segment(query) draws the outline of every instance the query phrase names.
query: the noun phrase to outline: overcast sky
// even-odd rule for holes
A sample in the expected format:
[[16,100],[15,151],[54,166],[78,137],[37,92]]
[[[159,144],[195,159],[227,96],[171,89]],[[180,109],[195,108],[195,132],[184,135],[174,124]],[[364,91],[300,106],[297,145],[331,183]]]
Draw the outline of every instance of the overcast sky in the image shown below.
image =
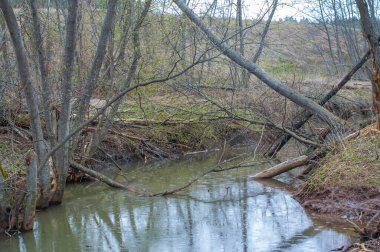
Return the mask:
[[[307,6],[306,1],[302,1],[298,0],[299,1],[289,0],[280,0],[279,3],[280,4],[277,9],[274,18],[278,20],[279,18],[283,18],[287,16],[292,16],[299,20],[300,19],[305,16]],[[246,7],[245,12],[246,17],[251,18],[255,18],[260,12],[260,11],[263,7],[268,8],[268,4],[264,3],[268,1],[263,0],[243,0],[245,7]],[[269,1],[270,3],[273,1]]]
[[[300,19],[305,16],[307,16],[307,9],[306,11],[308,1],[300,0],[279,0],[279,5],[276,11],[274,18],[276,20],[283,18],[287,16],[291,16],[299,20]],[[245,18],[256,18],[264,13],[272,3],[272,0],[243,0],[244,10],[244,14]],[[203,13],[212,6],[212,3],[216,0],[190,0],[190,7],[195,11],[199,13]],[[231,2],[236,5],[236,0],[217,0],[218,8],[225,7],[224,11],[231,10]],[[234,12],[236,8],[232,8],[233,12],[232,15],[236,15]],[[176,7],[178,12],[180,12]],[[221,9],[218,10],[221,11]]]

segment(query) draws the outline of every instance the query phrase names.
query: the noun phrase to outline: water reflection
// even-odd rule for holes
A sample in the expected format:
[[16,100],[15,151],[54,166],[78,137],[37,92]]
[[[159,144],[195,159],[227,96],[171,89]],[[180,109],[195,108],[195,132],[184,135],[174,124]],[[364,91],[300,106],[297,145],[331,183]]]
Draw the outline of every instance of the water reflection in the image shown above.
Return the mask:
[[[201,180],[186,191],[172,197],[143,198],[128,194],[119,190],[110,189],[100,184],[78,185],[71,186],[66,195],[65,203],[39,214],[35,231],[0,243],[0,251],[11,251],[328,251],[346,243],[350,238],[344,234],[313,222],[299,205],[289,194],[274,187],[247,179],[247,175],[255,172],[251,169],[214,174]],[[148,190],[159,190],[180,185],[208,167],[214,160],[195,160],[164,164],[141,168],[129,168],[127,179],[141,185],[148,185]],[[143,180],[138,181],[143,176]]]

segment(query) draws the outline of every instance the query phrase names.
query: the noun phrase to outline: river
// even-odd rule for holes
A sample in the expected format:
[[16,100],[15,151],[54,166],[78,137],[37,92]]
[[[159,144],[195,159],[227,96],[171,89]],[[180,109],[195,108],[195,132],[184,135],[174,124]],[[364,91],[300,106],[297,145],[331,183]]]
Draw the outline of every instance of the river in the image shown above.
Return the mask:
[[[248,177],[270,165],[265,163],[257,166],[209,174],[198,181],[187,189],[175,195],[164,197],[142,197],[120,190],[110,188],[98,182],[72,185],[68,185],[63,204],[38,213],[34,231],[0,242],[0,251],[159,251],[316,251],[329,251],[345,244],[352,239],[347,231],[332,224],[314,220],[307,215],[302,207],[286,191],[281,189],[283,183],[269,180],[264,183],[254,181]],[[112,173],[120,181],[128,182],[138,188],[153,192],[157,192],[184,185],[193,177],[221,161],[220,153],[205,157],[191,157],[181,161],[168,161],[149,164],[135,164],[126,166],[121,174],[115,169]],[[289,181],[288,176],[284,175],[279,180]]]

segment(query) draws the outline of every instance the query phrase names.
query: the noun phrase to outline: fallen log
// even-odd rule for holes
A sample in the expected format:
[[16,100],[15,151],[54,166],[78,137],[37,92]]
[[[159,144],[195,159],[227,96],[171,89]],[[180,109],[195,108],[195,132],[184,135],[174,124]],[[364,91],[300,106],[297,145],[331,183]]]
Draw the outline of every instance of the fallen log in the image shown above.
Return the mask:
[[308,156],[304,155],[299,157],[283,162],[263,171],[251,177],[251,178],[256,179],[271,178],[278,175],[291,170],[295,168],[299,167],[308,163],[310,159]]
[[101,173],[90,169],[72,160],[69,161],[69,162],[71,166],[80,171],[84,172],[84,173],[96,178],[102,182],[112,187],[126,189],[130,189],[126,186],[106,176]]

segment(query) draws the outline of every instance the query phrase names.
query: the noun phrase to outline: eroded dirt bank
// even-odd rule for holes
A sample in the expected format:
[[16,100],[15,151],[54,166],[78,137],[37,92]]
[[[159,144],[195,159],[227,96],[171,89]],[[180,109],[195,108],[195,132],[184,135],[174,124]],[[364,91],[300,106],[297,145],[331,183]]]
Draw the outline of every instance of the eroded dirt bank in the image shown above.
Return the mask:
[[359,136],[343,144],[341,149],[331,153],[323,160],[321,164],[307,180],[300,190],[295,193],[295,197],[305,208],[309,212],[314,215],[331,217],[336,221],[344,222],[354,228],[360,237],[360,243],[354,245],[340,248],[343,251],[353,251],[358,248],[376,251],[380,251],[380,150],[380,134],[370,126],[360,132]]

